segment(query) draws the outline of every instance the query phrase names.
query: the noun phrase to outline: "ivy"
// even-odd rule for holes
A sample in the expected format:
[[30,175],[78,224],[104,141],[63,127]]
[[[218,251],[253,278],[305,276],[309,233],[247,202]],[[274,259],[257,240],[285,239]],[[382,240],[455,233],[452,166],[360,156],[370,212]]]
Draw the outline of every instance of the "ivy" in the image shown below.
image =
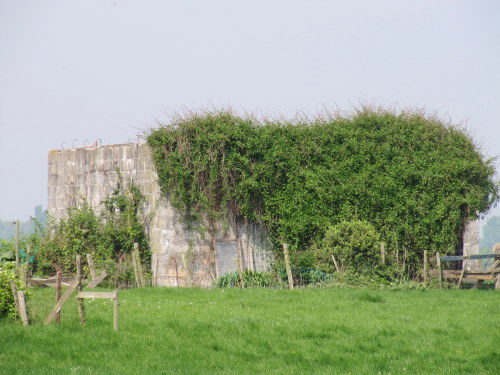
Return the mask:
[[494,171],[492,161],[484,158],[469,135],[461,129],[416,111],[392,112],[387,110],[364,108],[346,116],[326,115],[317,118],[286,121],[257,120],[251,116],[239,117],[228,111],[188,114],[150,131],[147,140],[153,151],[153,159],[163,193],[169,197],[173,204],[187,214],[212,221],[231,215],[260,223],[267,226],[275,243],[286,240],[294,251],[305,251],[323,238],[328,228],[342,222],[359,220],[370,223],[386,244],[388,252],[407,252],[406,264],[416,266],[422,249],[451,251],[461,245],[461,236],[467,220],[487,211],[498,199],[498,185],[493,181]]

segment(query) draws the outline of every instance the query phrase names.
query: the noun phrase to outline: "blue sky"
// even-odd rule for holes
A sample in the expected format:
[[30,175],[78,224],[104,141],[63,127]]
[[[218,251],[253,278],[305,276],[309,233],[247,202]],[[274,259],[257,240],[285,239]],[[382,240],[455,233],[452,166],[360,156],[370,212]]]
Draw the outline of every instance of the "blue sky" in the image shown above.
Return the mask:
[[49,150],[83,145],[101,139],[104,144],[133,142],[143,130],[155,126],[157,120],[166,122],[172,113],[189,109],[230,106],[238,112],[291,116],[298,112],[314,113],[325,108],[347,111],[360,104],[370,103],[387,106],[424,108],[428,112],[466,128],[489,158],[500,153],[500,1],[427,0],[275,1],[212,1],[0,0],[0,220],[27,219],[37,204],[47,205],[47,154]]

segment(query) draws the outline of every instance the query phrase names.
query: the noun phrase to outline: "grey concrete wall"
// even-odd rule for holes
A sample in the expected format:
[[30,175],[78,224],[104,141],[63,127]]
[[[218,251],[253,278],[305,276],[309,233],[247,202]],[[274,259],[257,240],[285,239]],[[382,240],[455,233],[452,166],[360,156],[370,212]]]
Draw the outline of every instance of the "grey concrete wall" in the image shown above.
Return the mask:
[[[480,224],[479,220],[470,220],[467,224],[464,231],[463,236],[463,255],[478,255],[480,251]],[[466,270],[477,270],[482,269],[480,260],[467,260],[462,263]]]
[[[85,201],[98,212],[101,208],[100,203],[116,188],[120,174],[125,183],[134,183],[145,196],[144,215],[144,222],[152,254],[151,264],[154,282],[158,285],[179,286],[192,285],[210,287],[218,275],[217,264],[232,262],[224,260],[223,254],[217,255],[217,247],[207,238],[203,238],[196,229],[189,229],[179,212],[162,196],[157,180],[157,176],[153,167],[149,147],[145,144],[126,144],[50,151],[48,157],[48,214],[57,219],[64,218],[69,207],[78,207]],[[240,246],[240,259],[245,268],[263,270],[268,268],[270,260],[269,245],[266,233],[260,226],[244,223],[229,223],[229,229],[217,231],[216,240],[232,239],[237,235]],[[236,270],[236,264],[224,264],[223,270]]]

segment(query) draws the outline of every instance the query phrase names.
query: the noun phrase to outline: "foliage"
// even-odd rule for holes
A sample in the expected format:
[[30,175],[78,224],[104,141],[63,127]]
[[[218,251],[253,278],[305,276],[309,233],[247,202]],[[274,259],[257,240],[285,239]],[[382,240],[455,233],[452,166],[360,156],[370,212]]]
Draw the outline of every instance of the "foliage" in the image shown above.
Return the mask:
[[147,139],[153,151],[153,158],[163,192],[170,197],[173,204],[188,214],[210,219],[225,217],[228,212],[234,217],[243,217],[267,226],[279,252],[278,242],[288,242],[292,251],[305,251],[322,239],[329,227],[345,221],[359,220],[371,223],[387,246],[387,251],[394,253],[407,249],[406,265],[415,273],[423,249],[445,252],[459,248],[465,221],[484,212],[498,199],[498,186],[493,180],[494,168],[491,160],[485,160],[472,140],[463,130],[416,111],[393,112],[381,109],[363,108],[348,116],[328,114],[311,119],[304,118],[291,121],[257,120],[251,117],[239,117],[227,111],[186,115],[151,131]]
[[228,287],[242,287],[241,280],[243,280],[245,287],[277,287],[281,285],[275,274],[268,272],[260,272],[248,270],[245,270],[241,273],[237,271],[230,273],[228,273],[218,278],[215,282],[215,286],[219,288]]
[[144,229],[144,224],[141,218],[141,210],[144,199],[143,195],[137,186],[132,184],[126,187],[124,186],[123,182],[120,178],[117,187],[102,203],[105,208],[102,213],[104,223],[102,239],[107,244],[115,258],[122,259],[126,253],[133,249],[134,243],[139,243],[141,257],[144,262],[150,262],[150,254]]
[[332,226],[327,229],[323,240],[318,243],[314,253],[318,266],[324,269],[332,271],[334,265],[332,256],[334,256],[341,271],[352,270],[361,272],[361,273],[372,270],[380,264],[379,239],[379,234],[373,226],[373,225],[365,221],[356,220],[354,221],[344,221]]
[[[334,275],[330,273],[325,272],[321,270],[312,268],[302,268],[292,267],[292,276],[295,286],[306,286],[315,284],[320,283],[329,282],[334,280]],[[287,272],[285,268],[280,268],[276,270],[281,281],[288,284],[288,276]]]
[[14,240],[8,240],[0,239],[0,266],[6,261],[15,260],[15,244]]
[[75,271],[75,257],[78,253],[83,256],[91,253],[97,267],[108,268],[109,280],[113,280],[118,285],[126,285],[132,274],[129,256],[133,248],[133,243],[139,243],[142,262],[148,264],[151,260],[141,216],[141,212],[143,197],[138,188],[133,185],[126,187],[120,181],[116,189],[102,203],[104,209],[97,215],[85,201],[79,206],[68,209],[67,216],[59,221],[51,219],[46,230],[33,239],[38,249],[36,271],[42,274],[52,274],[59,270],[65,273],[71,273]]
[[10,281],[15,279],[18,290],[23,290],[18,277],[15,273],[15,263],[5,263],[0,269],[0,319],[7,316],[14,317],[16,312],[15,300],[12,292],[11,285]]

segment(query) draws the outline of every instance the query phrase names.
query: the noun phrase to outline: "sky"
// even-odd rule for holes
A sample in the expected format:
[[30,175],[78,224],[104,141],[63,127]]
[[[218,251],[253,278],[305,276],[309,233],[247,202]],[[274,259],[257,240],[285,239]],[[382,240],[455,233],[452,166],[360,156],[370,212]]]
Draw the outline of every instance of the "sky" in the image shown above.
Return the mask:
[[168,122],[173,113],[208,108],[233,108],[236,112],[275,116],[292,116],[299,112],[313,114],[324,109],[350,111],[363,103],[398,108],[421,108],[467,130],[488,158],[500,154],[500,3],[496,0],[327,0],[178,1],[130,0],[0,0],[0,220],[27,220],[39,203],[47,208],[47,153],[54,149],[80,147],[99,140],[104,144],[136,142],[140,135],[160,122]]

